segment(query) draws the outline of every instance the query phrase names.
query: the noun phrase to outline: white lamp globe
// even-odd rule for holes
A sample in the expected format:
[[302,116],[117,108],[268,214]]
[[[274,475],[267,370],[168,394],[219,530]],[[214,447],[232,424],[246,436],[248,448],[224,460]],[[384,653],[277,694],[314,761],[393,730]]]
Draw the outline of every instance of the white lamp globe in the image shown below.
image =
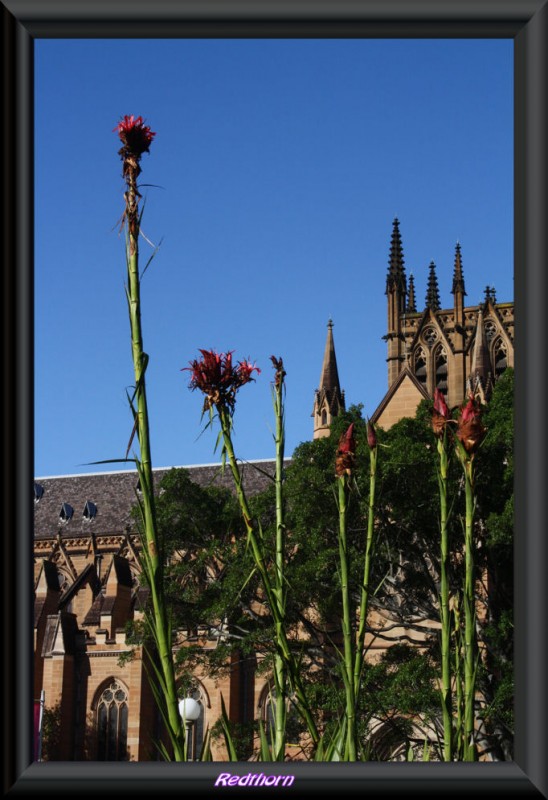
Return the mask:
[[185,722],[194,722],[199,718],[201,711],[201,706],[196,700],[190,697],[188,697],[181,700],[178,705],[180,715]]

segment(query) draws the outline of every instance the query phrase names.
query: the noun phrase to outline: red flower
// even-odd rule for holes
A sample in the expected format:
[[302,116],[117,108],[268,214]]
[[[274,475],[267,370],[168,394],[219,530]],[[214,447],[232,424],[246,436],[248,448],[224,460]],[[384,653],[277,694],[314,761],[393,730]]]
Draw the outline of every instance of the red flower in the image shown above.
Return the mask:
[[245,359],[234,366],[232,362],[232,352],[224,353],[218,353],[213,350],[200,350],[203,359],[190,361],[190,366],[182,369],[192,371],[189,387],[193,390],[198,389],[206,395],[204,406],[205,411],[214,405],[227,407],[232,411],[234,407],[236,392],[240,387],[253,380],[252,371],[260,373],[260,369]]
[[346,432],[341,437],[339,441],[336,459],[335,469],[337,476],[341,477],[345,474],[351,474],[354,463],[356,446],[354,432],[354,423],[351,423]]
[[242,360],[237,366],[235,370],[235,374],[237,375],[237,388],[243,385],[252,380],[254,380],[251,376],[252,372],[257,371],[259,375],[261,371],[257,366],[253,365],[247,360]]
[[473,396],[469,395],[468,403],[460,409],[460,414],[458,420],[457,437],[468,454],[474,454],[485,436],[486,430],[481,421],[481,409],[477,404]]
[[124,146],[121,152],[123,154],[131,154],[135,156],[140,157],[144,152],[148,152],[151,142],[157,133],[151,131],[150,127],[145,125],[142,117],[140,116],[135,119],[133,115],[129,116],[125,115],[113,130],[118,132],[119,137]]
[[436,388],[434,396],[434,407],[432,413],[432,429],[435,435],[440,438],[442,437],[446,426],[451,417],[449,409],[446,403],[444,395],[440,390]]

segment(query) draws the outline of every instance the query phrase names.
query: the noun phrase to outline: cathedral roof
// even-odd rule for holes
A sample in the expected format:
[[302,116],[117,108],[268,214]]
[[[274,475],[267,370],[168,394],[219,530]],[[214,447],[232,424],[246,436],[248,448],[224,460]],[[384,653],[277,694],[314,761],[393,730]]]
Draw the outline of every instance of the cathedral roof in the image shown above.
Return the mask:
[[[55,538],[60,534],[62,539],[78,536],[101,535],[115,535],[135,527],[131,511],[138,498],[138,475],[136,470],[114,472],[37,478],[36,482],[43,490],[41,497],[34,505],[35,539]],[[270,460],[241,463],[244,484],[249,495],[257,494],[268,486],[275,471],[275,462]],[[233,491],[233,479],[229,470],[223,471],[220,464],[205,465],[184,467],[189,473],[192,480],[203,487],[212,486],[223,487]],[[159,468],[152,471],[157,489],[162,479],[172,468]],[[75,512],[67,522],[62,520],[60,513],[64,504],[70,505]],[[88,501],[96,507],[96,514],[93,518],[85,517],[83,512]]]

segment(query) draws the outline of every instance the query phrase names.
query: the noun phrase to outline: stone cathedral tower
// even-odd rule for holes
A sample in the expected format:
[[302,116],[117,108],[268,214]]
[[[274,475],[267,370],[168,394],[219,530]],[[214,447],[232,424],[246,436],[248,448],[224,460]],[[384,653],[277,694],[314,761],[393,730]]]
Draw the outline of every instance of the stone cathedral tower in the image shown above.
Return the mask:
[[403,417],[412,416],[422,398],[432,398],[436,388],[443,392],[450,407],[459,405],[470,390],[484,402],[488,399],[494,383],[507,366],[514,366],[514,302],[497,302],[494,286],[486,286],[484,300],[475,306],[465,306],[466,293],[461,248],[458,242],[455,249],[452,288],[453,308],[442,308],[435,263],[430,263],[423,311],[417,311],[414,276],[406,277],[399,221],[394,219],[391,239],[386,286],[388,318],[387,334],[383,337],[387,342],[388,391],[372,416],[371,421],[386,429]]

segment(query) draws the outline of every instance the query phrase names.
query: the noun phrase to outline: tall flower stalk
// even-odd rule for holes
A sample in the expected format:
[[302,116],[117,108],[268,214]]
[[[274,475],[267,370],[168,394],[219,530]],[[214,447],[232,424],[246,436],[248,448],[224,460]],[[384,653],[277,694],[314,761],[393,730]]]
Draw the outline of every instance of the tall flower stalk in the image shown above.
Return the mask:
[[475,499],[474,488],[474,457],[485,435],[486,431],[481,421],[481,410],[471,394],[467,403],[461,408],[457,422],[456,445],[457,454],[462,465],[465,479],[465,523],[464,527],[465,543],[465,575],[463,601],[465,618],[464,649],[464,752],[463,757],[465,761],[476,761],[475,732],[475,686],[477,649],[475,595],[474,528]]
[[351,478],[355,460],[355,449],[356,451],[353,422],[339,441],[335,468],[338,481],[338,496],[339,526],[338,535],[342,606],[343,659],[342,664],[346,703],[346,739],[345,758],[349,761],[357,761],[356,695],[354,685],[354,670],[355,650],[354,627],[352,623],[351,601],[350,594],[347,525],[347,515],[350,489],[349,482]]
[[122,146],[119,151],[123,164],[123,175],[126,185],[123,221],[126,228],[127,296],[131,336],[131,346],[135,380],[135,390],[130,402],[134,420],[134,429],[139,445],[139,457],[135,456],[141,491],[139,502],[142,523],[141,530],[143,541],[140,556],[142,568],[150,590],[152,610],[146,618],[157,649],[159,665],[152,660],[151,684],[168,730],[175,760],[185,760],[185,746],[176,690],[175,669],[172,654],[171,627],[164,599],[162,549],[157,528],[153,481],[145,375],[148,361],[148,357],[143,348],[139,263],[139,239],[141,216],[139,209],[140,195],[137,182],[141,170],[140,163],[143,153],[148,152],[155,134],[144,122],[142,117],[125,116],[114,129],[118,133]]
[[[280,620],[285,620],[286,596],[286,589],[284,572],[285,558],[285,535],[286,531],[284,513],[283,483],[285,435],[284,412],[285,372],[282,359],[270,356],[276,372],[272,392],[276,426],[275,437],[276,459],[275,475],[276,529],[274,591],[281,611]],[[281,653],[277,651],[274,660],[274,679],[276,690],[275,732],[274,741],[274,760],[284,760],[286,740],[287,694],[287,679],[285,663]],[[276,628],[276,640],[280,639],[282,635],[278,622]]]
[[448,574],[449,562],[447,489],[449,457],[448,450],[448,424],[451,416],[443,394],[436,388],[432,416],[432,428],[437,438],[437,449],[439,457],[438,479],[440,507],[440,611],[441,633],[441,675],[442,679],[441,700],[443,727],[444,732],[443,747],[444,761],[453,761],[452,701],[451,682],[451,618]]
[[367,534],[364,561],[364,570],[360,603],[360,615],[356,645],[356,652],[354,670],[354,691],[357,699],[359,691],[362,670],[363,668],[366,630],[370,588],[370,577],[374,538],[374,525],[375,503],[377,460],[377,453],[378,447],[376,434],[372,425],[368,420],[367,425],[367,438],[370,460],[370,483],[369,490]]
[[[190,388],[200,390],[205,396],[203,412],[209,412],[211,423],[216,412],[219,421],[223,463],[228,459],[247,534],[247,542],[251,550],[267,603],[273,618],[275,630],[275,682],[277,693],[276,707],[288,696],[284,692],[287,678],[294,693],[297,709],[305,722],[314,745],[319,742],[319,735],[302,680],[300,670],[287,637],[285,607],[285,590],[283,574],[284,536],[282,489],[283,451],[283,397],[285,373],[281,359],[272,359],[276,369],[275,390],[277,463],[276,472],[276,497],[277,501],[276,550],[274,565],[274,577],[269,567],[267,546],[260,524],[253,520],[232,440],[232,424],[237,392],[244,385],[253,380],[252,373],[260,369],[246,360],[233,365],[232,353],[217,353],[213,350],[200,350],[203,358],[193,360],[185,369],[191,372]],[[281,745],[283,738],[280,731],[275,738],[276,745]],[[278,750],[278,757],[283,757],[282,751]],[[285,707],[281,719],[285,720]]]

